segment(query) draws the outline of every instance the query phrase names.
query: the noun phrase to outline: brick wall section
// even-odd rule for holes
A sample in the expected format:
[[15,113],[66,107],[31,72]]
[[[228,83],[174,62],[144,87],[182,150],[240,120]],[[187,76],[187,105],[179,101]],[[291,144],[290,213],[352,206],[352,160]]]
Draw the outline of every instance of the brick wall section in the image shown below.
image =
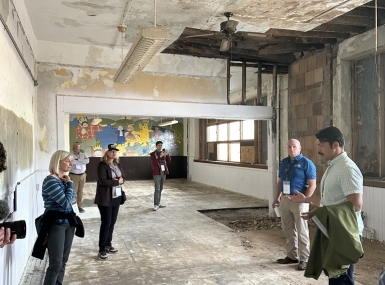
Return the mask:
[[[288,130],[289,138],[293,138],[298,139],[301,143],[302,149],[302,153],[313,161],[317,167],[317,187],[321,179],[325,168],[321,162],[316,150],[316,140],[315,135],[318,131],[326,126],[325,122],[329,122],[325,118],[331,118],[331,107],[329,107],[332,98],[330,68],[331,57],[328,52],[328,48],[324,50],[312,53],[292,64],[289,69],[289,95]],[[315,194],[319,193],[319,186]]]

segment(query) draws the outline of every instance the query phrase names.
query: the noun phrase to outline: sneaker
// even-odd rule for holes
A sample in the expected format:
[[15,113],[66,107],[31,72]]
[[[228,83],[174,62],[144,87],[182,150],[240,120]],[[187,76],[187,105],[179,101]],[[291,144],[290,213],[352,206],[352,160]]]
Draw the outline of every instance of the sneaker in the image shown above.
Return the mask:
[[82,213],[86,212],[85,211],[83,208],[79,208],[79,212]]
[[108,256],[105,250],[101,251],[99,251],[98,256],[100,260],[104,260],[108,258]]
[[161,205],[160,203],[159,208],[165,208],[167,206],[163,205]]
[[160,206],[156,205],[153,207],[153,211],[156,211],[160,208],[158,207]]
[[107,246],[106,248],[106,252],[109,253],[117,253],[118,251],[119,250],[111,246]]

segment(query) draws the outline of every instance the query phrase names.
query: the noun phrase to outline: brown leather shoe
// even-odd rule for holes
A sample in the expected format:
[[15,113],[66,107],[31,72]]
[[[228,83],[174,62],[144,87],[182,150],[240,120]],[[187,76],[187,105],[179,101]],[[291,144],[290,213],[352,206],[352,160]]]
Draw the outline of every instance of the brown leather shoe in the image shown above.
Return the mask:
[[285,259],[277,259],[277,263],[282,264],[298,263],[298,260],[296,259],[292,259],[288,257],[283,258]]
[[300,261],[297,267],[297,271],[298,270],[302,271],[306,269],[307,263],[308,262]]

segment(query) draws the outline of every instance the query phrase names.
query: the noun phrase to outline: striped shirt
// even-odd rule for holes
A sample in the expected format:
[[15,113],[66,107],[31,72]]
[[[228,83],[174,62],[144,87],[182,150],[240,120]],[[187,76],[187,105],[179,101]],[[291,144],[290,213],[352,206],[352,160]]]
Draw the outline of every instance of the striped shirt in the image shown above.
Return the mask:
[[[325,206],[341,204],[348,201],[347,196],[351,194],[363,194],[363,177],[361,172],[355,163],[347,156],[346,152],[343,152],[335,158],[328,162],[328,166],[321,180],[321,204]],[[364,227],[363,221],[361,215],[361,211],[356,212],[359,231],[361,235]]]
[[49,175],[43,180],[42,194],[44,202],[44,206],[46,209],[64,212],[69,214],[72,210],[72,202],[75,197],[75,193],[73,187],[73,182],[68,180],[67,184],[55,176]]

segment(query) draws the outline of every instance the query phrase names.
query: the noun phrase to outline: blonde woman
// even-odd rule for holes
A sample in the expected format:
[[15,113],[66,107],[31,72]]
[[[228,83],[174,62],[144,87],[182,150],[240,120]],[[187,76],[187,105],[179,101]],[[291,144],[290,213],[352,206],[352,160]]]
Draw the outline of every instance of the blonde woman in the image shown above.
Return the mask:
[[49,168],[50,174],[44,179],[42,187],[42,194],[44,202],[45,212],[42,221],[42,227],[38,235],[32,255],[33,256],[43,259],[46,245],[48,251],[49,263],[43,285],[54,285],[63,283],[66,263],[69,257],[75,231],[78,236],[84,236],[84,229],[79,218],[73,210],[73,203],[75,200],[75,193],[73,188],[73,184],[68,175],[68,172],[72,165],[70,153],[62,150],[58,150],[51,157]]
[[104,260],[108,258],[108,253],[117,253],[118,250],[112,246],[112,238],[115,224],[117,219],[121,198],[121,193],[122,189],[121,186],[124,182],[124,175],[122,167],[119,163],[118,152],[119,151],[114,144],[109,144],[107,150],[101,159],[97,168],[98,179],[95,199],[94,203],[98,205],[99,210],[101,217],[101,223],[99,235],[99,251],[98,255],[99,259]]

